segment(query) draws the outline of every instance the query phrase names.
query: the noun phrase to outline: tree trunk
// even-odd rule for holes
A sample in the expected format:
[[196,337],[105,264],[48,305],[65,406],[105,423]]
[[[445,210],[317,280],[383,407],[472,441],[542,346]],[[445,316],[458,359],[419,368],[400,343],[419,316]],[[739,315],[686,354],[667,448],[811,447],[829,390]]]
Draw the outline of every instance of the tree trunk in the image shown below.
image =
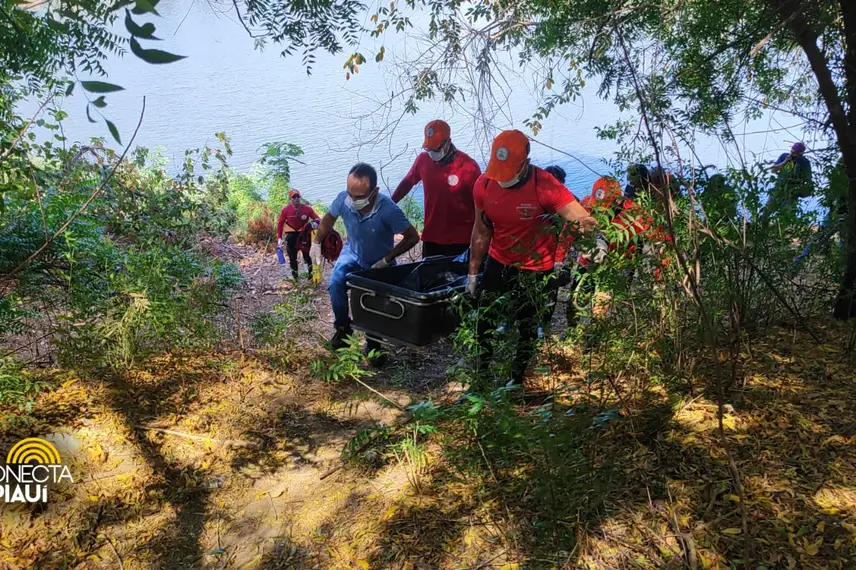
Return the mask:
[[844,162],[849,180],[848,195],[846,248],[845,270],[841,286],[834,309],[833,315],[836,319],[845,320],[856,316],[856,276],[856,178],[855,165]]
[[[846,255],[845,273],[833,313],[836,319],[845,320],[856,316],[856,243],[856,3],[852,0],[841,0],[840,4],[844,26],[844,37],[845,53],[844,62],[845,90],[848,103],[848,140],[839,139],[848,180]],[[849,146],[849,152],[844,148]]]
[[798,0],[769,0],[771,6],[778,14],[783,24],[789,28],[796,41],[804,51],[817,81],[820,94],[828,110],[830,119],[842,156],[843,163],[849,180],[847,204],[846,261],[844,274],[832,316],[843,321],[856,315],[854,288],[856,288],[856,124],[853,119],[856,115],[856,48],[856,3],[852,0],[841,0],[842,18],[845,29],[844,37],[845,51],[845,82],[848,111],[846,111],[826,55],[818,45],[818,35],[804,15],[802,3]]

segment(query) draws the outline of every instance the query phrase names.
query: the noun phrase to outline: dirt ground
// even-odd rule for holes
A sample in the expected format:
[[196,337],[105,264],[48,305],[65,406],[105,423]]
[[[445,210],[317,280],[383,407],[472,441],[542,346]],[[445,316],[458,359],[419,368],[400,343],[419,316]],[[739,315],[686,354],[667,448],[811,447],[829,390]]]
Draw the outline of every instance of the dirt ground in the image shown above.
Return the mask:
[[[565,568],[728,568],[740,563],[746,534],[752,534],[756,570],[779,568],[856,568],[856,422],[856,375],[838,340],[845,334],[830,330],[825,345],[808,347],[809,339],[791,330],[774,330],[754,344],[744,372],[747,383],[725,419],[726,434],[742,477],[750,516],[747,529],[741,525],[738,493],[728,487],[728,467],[716,434],[716,407],[701,395],[675,402],[664,393],[640,393],[635,413],[603,435],[599,452],[620,472],[598,498],[578,497],[595,516],[568,522],[577,536],[575,549],[542,557],[527,546],[527,512],[503,500],[502,489],[484,492],[448,470],[438,449],[429,448],[431,466],[417,474],[407,460],[340,464],[342,448],[363,428],[394,425],[403,413],[353,382],[326,383],[310,375],[310,363],[326,353],[320,342],[333,332],[326,290],[288,284],[273,255],[233,246],[247,281],[235,308],[244,344],[205,354],[168,354],[152,358],[129,373],[86,376],[67,372],[56,374],[58,389],[43,393],[26,423],[5,417],[0,450],[23,437],[37,435],[55,441],[75,481],[51,490],[47,506],[0,506],[0,568],[120,569],[124,570],[338,568],[466,569]],[[445,376],[456,357],[448,343],[439,343],[424,350],[396,349],[388,366],[365,381],[402,406],[428,399],[452,401],[461,388]],[[308,297],[314,317],[290,328],[282,351],[257,351],[250,342],[252,320],[297,295]],[[565,366],[574,371],[580,356],[569,349]],[[573,372],[567,383],[583,386],[582,377]]]

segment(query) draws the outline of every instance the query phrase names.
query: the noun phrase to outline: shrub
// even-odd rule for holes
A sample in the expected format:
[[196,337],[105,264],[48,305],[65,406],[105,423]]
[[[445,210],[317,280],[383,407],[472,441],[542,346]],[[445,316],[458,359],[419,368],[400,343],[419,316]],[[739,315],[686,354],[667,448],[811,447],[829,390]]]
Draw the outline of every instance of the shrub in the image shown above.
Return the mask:
[[242,235],[242,241],[248,245],[255,245],[268,249],[272,248],[276,241],[276,229],[270,209],[265,207],[262,213],[249,221],[246,232]]
[[36,395],[45,387],[45,383],[33,378],[31,374],[25,371],[22,365],[6,358],[0,360],[0,405],[12,405],[17,406],[19,410],[30,412]]

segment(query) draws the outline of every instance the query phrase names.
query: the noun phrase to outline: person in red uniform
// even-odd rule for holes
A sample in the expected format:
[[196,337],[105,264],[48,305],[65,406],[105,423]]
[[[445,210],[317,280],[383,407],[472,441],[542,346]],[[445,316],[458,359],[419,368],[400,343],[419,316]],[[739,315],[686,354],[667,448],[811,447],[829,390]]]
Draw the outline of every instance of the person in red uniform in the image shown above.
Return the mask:
[[[309,231],[318,227],[320,219],[312,207],[307,204],[303,203],[300,191],[296,189],[292,189],[289,194],[290,203],[283,208],[279,216],[277,226],[277,244],[281,249],[283,242],[283,235],[285,231],[285,243],[293,278],[298,280],[298,240],[300,235],[304,230]],[[308,250],[303,250],[303,258],[307,268],[307,277],[311,279],[312,263]]]
[[[475,220],[472,234],[467,291],[474,296],[480,292],[481,305],[487,308],[477,327],[479,350],[477,365],[482,365],[492,354],[490,335],[503,320],[510,318],[519,330],[519,338],[511,372],[511,384],[522,388],[524,376],[536,347],[538,324],[543,321],[548,306],[543,301],[548,279],[554,269],[558,237],[553,225],[553,214],[578,225],[582,231],[592,231],[597,223],[568,189],[549,173],[531,164],[529,160],[530,145],[528,137],[519,130],[506,130],[493,140],[490,159],[485,172],[477,181],[474,188]],[[477,272],[487,256],[480,286]],[[505,295],[510,305],[494,303],[497,298]]]
[[424,229],[421,236],[423,258],[435,256],[456,256],[466,251],[470,244],[471,232],[475,217],[473,201],[473,186],[481,173],[480,167],[473,159],[452,144],[449,124],[441,120],[433,120],[426,125],[424,132],[423,152],[419,154],[411,168],[392,195],[393,202],[399,203],[419,181],[423,184],[425,212]]

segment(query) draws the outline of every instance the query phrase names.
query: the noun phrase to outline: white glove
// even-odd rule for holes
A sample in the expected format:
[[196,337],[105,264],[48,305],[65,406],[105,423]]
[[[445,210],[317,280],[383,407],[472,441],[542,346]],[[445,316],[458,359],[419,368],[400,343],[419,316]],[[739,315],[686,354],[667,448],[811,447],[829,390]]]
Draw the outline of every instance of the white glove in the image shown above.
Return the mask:
[[592,261],[597,264],[602,263],[605,259],[608,253],[609,249],[609,244],[604,237],[598,236],[596,239],[596,243],[595,250],[592,256]]
[[475,296],[477,291],[478,279],[478,275],[474,274],[469,274],[468,276],[466,289],[467,293],[471,296]]
[[310,249],[310,258],[313,264],[314,265],[320,267],[322,263],[321,244],[313,242]]
[[282,248],[283,240],[284,239],[280,238],[277,241],[277,247]]
[[312,220],[310,223],[310,224],[313,229],[317,229],[318,228],[320,224],[320,220]]
[[372,269],[380,269],[385,268],[390,266],[390,265],[389,261],[388,263],[385,258],[381,258],[380,260],[375,263],[372,267]]

